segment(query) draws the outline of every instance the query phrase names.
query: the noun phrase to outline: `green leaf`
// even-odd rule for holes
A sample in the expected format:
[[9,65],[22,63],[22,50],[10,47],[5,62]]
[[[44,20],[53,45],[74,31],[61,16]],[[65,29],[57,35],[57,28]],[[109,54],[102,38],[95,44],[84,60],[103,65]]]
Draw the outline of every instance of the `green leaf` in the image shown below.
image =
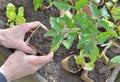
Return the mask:
[[60,19],[62,19],[62,23],[63,21],[68,28],[73,28],[75,26],[72,20],[73,19],[70,19],[67,15],[63,15],[65,16]]
[[120,64],[120,56],[116,56],[110,60],[112,61],[112,62]]
[[47,1],[50,5],[52,2],[52,0],[47,0]]
[[85,50],[88,51],[90,50],[93,45],[93,42],[92,44],[93,38],[92,40],[92,41],[88,41],[89,42],[85,43]]
[[40,6],[41,8],[41,6],[43,2],[43,0],[33,0],[34,10],[36,11]]
[[50,51],[54,52],[55,51],[59,48],[62,41],[64,37],[63,35],[58,35],[52,39],[52,43],[51,50]]
[[10,3],[8,3],[6,11],[6,15],[8,18],[9,22],[14,21],[16,17],[16,6],[15,8],[14,4]]
[[87,17],[86,13],[81,13],[79,14],[78,14],[74,16],[75,24],[78,24],[76,25],[80,26],[81,29],[87,30],[88,26],[89,26],[89,22],[88,21],[90,20],[88,16]]
[[112,6],[113,8],[113,4],[110,0],[109,2],[105,2],[105,4],[108,10],[111,10]]
[[112,14],[113,18],[117,19],[115,20],[120,20],[120,13],[116,14]]
[[84,8],[84,5],[88,3],[88,0],[80,0],[76,2],[75,5],[75,9],[78,10],[80,10],[83,6]]
[[100,16],[100,12],[97,7],[96,5],[91,2],[90,3],[90,7],[93,17],[98,18]]
[[86,63],[84,67],[82,68],[85,70],[86,70],[90,71],[94,69],[94,67],[95,67],[93,62],[89,62],[91,63]]
[[82,47],[88,42],[90,41],[90,37],[89,36],[85,36],[81,38],[77,44],[77,47],[78,49]]
[[9,26],[12,27],[16,26],[15,25],[14,22],[10,22]]
[[48,30],[44,35],[45,37],[50,36],[55,37],[59,34],[56,30],[52,29]]
[[112,10],[110,12],[113,17],[118,20],[120,20],[120,7],[116,7],[112,8]]
[[101,9],[101,13],[104,18],[108,18],[110,16],[105,6]]
[[81,55],[79,55],[75,57],[75,61],[77,65],[79,65],[84,66],[85,62],[85,58]]
[[106,30],[109,29],[109,25],[105,20],[101,19],[99,21],[98,19],[98,24],[106,29]]
[[18,25],[26,22],[26,19],[24,17],[24,8],[23,7],[19,7],[18,9],[18,13],[15,20],[17,26]]
[[107,31],[111,34],[112,37],[120,38],[119,37],[115,30],[113,29],[111,29]]
[[17,15],[16,20],[15,18],[16,25],[18,25],[26,22],[26,19],[22,16]]
[[71,7],[67,2],[63,1],[55,1],[53,4],[59,9],[70,10],[71,8]]
[[19,6],[17,15],[22,16],[20,17],[24,16],[24,7],[20,7]]
[[111,0],[115,3],[119,0]]
[[98,19],[98,24],[103,27],[107,30],[109,30],[115,28],[115,24],[112,22],[105,19],[100,19],[99,21]]
[[97,38],[97,42],[98,44],[102,44],[110,37],[114,37],[119,38],[118,34],[116,33],[117,32],[111,29],[106,32],[103,32],[98,35]]
[[76,23],[79,27],[80,25],[80,27],[83,33],[83,31],[86,31],[87,33],[96,34],[100,32],[98,31],[97,28],[92,19],[90,19],[90,17],[85,13],[80,13],[74,16],[75,25]]
[[111,36],[109,32],[104,32],[100,33],[97,37],[97,42],[98,44],[102,44]]
[[52,17],[50,17],[50,21],[51,27],[57,31],[61,31],[63,27],[62,28],[62,24],[57,21],[58,20]]
[[98,47],[94,46],[92,48],[91,46],[90,52],[90,56],[91,62],[95,62],[99,55],[99,51]]
[[113,9],[109,12],[112,14],[115,14],[120,13],[120,7],[119,6],[117,7],[111,8]]
[[68,36],[68,40],[63,40],[63,42],[62,42],[64,46],[68,49],[70,48],[73,43],[74,39],[76,35],[76,33],[69,33]]

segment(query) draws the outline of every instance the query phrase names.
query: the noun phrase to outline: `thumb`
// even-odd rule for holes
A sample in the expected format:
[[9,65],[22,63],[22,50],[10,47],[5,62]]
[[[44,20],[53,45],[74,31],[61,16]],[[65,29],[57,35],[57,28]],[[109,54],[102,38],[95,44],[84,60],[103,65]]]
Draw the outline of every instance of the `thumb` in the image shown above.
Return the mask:
[[40,59],[41,60],[45,62],[43,63],[47,63],[50,62],[54,55],[54,54],[55,53],[51,52],[47,54],[43,60],[41,56]]
[[42,56],[40,56],[36,57],[35,61],[37,62],[35,63],[42,64],[40,63],[44,64],[49,63],[53,57],[54,56],[53,52],[50,52],[49,54]]
[[24,42],[21,44],[21,46],[19,50],[20,50],[26,53],[36,55],[37,53],[34,49],[29,46]]

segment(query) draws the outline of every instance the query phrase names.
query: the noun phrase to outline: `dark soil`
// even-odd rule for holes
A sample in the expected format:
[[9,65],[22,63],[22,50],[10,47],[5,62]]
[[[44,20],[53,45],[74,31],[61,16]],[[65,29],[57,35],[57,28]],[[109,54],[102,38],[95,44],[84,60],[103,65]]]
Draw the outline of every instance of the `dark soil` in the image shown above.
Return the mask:
[[115,56],[120,55],[120,48],[116,47],[117,46],[113,46],[109,48],[106,52],[106,54],[110,59],[114,57]]
[[45,37],[44,36],[45,32],[46,34],[46,30],[45,30],[40,27],[33,33],[33,34],[30,39],[29,42],[30,46],[31,44],[33,48],[34,47],[36,51],[37,49],[38,53],[43,55],[44,54],[48,54],[50,50],[51,44],[51,38]]
[[76,65],[74,56],[71,56],[68,61],[68,63],[67,63],[70,70],[74,72],[78,71],[80,69],[80,65],[79,67]]
[[[48,80],[48,82],[85,82],[80,79],[81,71],[75,74],[73,74],[63,70],[60,65],[61,62],[63,58],[67,57],[68,56],[77,52],[77,49],[75,47],[71,47],[71,49],[70,50],[66,50],[62,45],[57,52],[56,51],[53,59],[50,63],[46,65],[37,72],[40,74]],[[59,11],[54,7],[52,7],[49,9],[44,11],[40,10],[39,10],[35,12],[33,8],[32,0],[0,0],[0,26],[2,27],[6,27],[6,23],[7,19],[5,15],[5,13],[6,5],[10,2],[14,3],[17,7],[22,6],[24,6],[25,10],[25,16],[27,20],[27,22],[35,21],[39,21],[45,25],[48,29],[50,29],[49,18],[50,17],[57,17],[59,15]],[[108,70],[105,71],[101,70],[102,68],[106,67],[105,63],[99,61],[97,62],[96,62],[95,66],[95,70],[90,72],[89,74],[90,78],[91,78],[97,82],[105,82],[105,79],[106,81],[108,74],[109,76],[110,71]],[[34,43],[36,42],[33,41],[33,44],[37,46],[35,47],[40,47],[39,51],[40,50],[41,50],[42,46],[43,48],[42,52],[44,53],[48,53],[49,50],[45,50],[49,48],[47,47],[51,47],[47,44],[43,45],[42,44],[38,44],[38,42]],[[43,36],[41,37],[40,35],[41,31],[38,31],[37,33],[36,31],[35,38],[34,37],[30,40],[32,40],[38,41],[40,39],[38,38],[43,38]],[[110,53],[112,52],[109,52],[109,55],[114,55]],[[47,39],[49,43],[50,40]],[[41,42],[44,40],[40,40]],[[114,54],[114,50],[113,48],[113,52]],[[45,47],[46,45],[46,49]]]
[[91,71],[88,76],[92,79],[94,79],[95,82],[105,82],[108,78],[109,74],[110,76],[111,70],[109,69],[105,69],[107,68],[107,64],[104,62],[99,60],[95,62],[95,70]]

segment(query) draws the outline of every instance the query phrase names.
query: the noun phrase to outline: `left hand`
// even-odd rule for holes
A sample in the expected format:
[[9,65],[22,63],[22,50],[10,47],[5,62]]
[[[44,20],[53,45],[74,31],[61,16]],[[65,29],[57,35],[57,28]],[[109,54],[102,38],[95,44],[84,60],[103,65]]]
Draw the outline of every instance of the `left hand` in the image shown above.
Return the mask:
[[2,35],[1,33],[2,37],[1,35],[2,38],[3,36],[1,44],[6,47],[8,48],[12,48],[17,49],[29,54],[36,54],[36,51],[27,45],[25,41],[24,42],[25,36],[25,34],[34,29],[38,27],[39,25],[40,27],[40,22],[36,22],[38,21],[34,22],[26,23],[19,25],[18,25],[14,27],[2,30],[1,31]]

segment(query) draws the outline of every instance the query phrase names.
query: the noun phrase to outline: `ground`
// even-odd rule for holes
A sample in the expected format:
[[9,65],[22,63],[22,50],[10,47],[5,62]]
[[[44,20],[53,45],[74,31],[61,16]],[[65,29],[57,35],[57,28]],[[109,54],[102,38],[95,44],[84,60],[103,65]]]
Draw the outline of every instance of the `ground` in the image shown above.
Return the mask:
[[[77,48],[76,50],[73,46],[70,50],[66,50],[62,45],[59,50],[56,53],[55,51],[55,55],[53,59],[52,61],[51,59],[51,62],[43,67],[43,68],[38,71],[38,75],[39,74],[45,78],[49,82],[85,82],[80,79],[81,71],[79,73],[75,74],[70,73],[65,71],[62,69],[60,64],[62,59],[66,57],[71,54],[73,54],[77,52]],[[39,21],[45,25],[49,30],[50,28],[49,19],[50,15],[51,17],[55,17],[59,16],[59,12],[55,7],[51,7],[51,8],[45,11],[37,10],[39,11],[34,11],[33,7],[32,0],[0,0],[0,28],[5,28],[7,27],[6,24],[7,19],[5,15],[6,5],[10,2],[14,3],[17,7],[22,6],[24,6],[25,10],[25,16],[27,20],[27,22],[35,21]],[[105,81],[108,77],[110,73],[110,70],[105,71],[100,69],[106,67],[106,64],[104,62],[98,61],[97,63],[96,61],[96,65],[95,70],[90,72],[89,74],[90,78],[91,78],[97,82],[105,82]],[[26,78],[21,81],[15,81],[18,82],[36,82],[31,80],[30,80]],[[111,53],[109,50],[108,52],[109,56]],[[30,78],[34,78],[32,77],[30,76]],[[42,81],[37,81],[40,82]],[[119,49],[118,51],[120,51]],[[118,52],[117,54],[119,54]],[[114,50],[113,51],[114,53]]]

